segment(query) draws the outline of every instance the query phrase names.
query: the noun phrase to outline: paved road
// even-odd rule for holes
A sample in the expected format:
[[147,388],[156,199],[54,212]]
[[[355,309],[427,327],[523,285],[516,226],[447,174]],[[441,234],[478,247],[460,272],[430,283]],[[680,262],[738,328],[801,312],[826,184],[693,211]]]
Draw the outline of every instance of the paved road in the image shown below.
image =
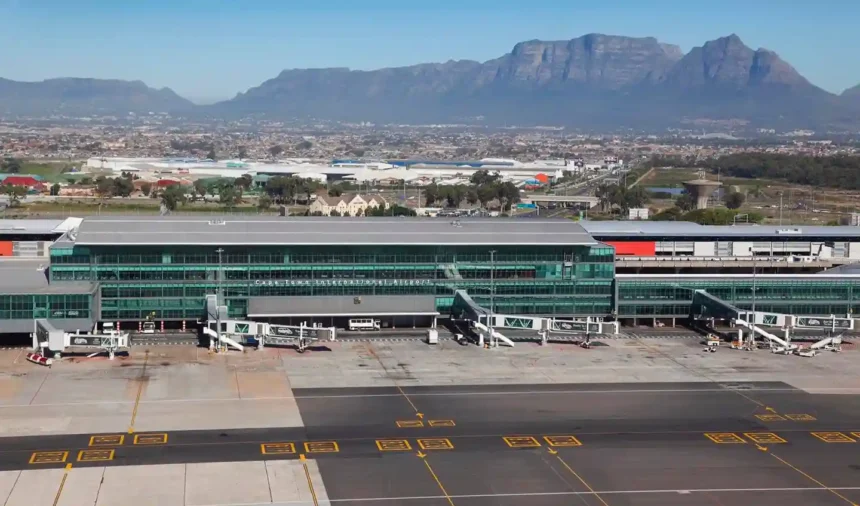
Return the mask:
[[715,504],[844,505],[860,499],[860,396],[810,395],[782,383],[736,383],[732,384],[696,383],[415,387],[294,390],[305,428],[261,429],[124,434],[87,434],[0,439],[0,469],[21,469],[140,464],[309,458],[316,458],[329,496],[336,504],[497,505],[690,505]]

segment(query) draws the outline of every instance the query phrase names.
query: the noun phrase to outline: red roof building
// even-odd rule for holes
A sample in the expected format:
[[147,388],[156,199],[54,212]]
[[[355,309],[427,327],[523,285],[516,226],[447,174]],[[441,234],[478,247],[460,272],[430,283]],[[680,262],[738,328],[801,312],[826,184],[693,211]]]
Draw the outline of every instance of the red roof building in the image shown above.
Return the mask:
[[157,187],[162,187],[162,188],[174,185],[180,184],[179,181],[168,179],[161,179],[156,182]]
[[40,183],[40,182],[32,177],[26,176],[8,176],[0,182],[0,184],[6,184],[15,186],[19,186],[32,187]]

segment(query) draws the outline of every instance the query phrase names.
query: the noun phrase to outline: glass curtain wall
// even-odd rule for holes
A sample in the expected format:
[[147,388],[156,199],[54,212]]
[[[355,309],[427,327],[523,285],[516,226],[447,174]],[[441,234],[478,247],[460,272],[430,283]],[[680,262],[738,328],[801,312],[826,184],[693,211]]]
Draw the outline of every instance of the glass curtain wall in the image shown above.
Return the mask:
[[197,319],[204,313],[204,295],[217,292],[220,270],[223,274],[221,284],[231,317],[245,317],[248,297],[264,296],[376,295],[436,295],[438,310],[444,314],[450,309],[455,289],[466,289],[479,304],[488,304],[490,291],[494,289],[496,311],[517,314],[566,315],[609,315],[612,309],[614,269],[613,249],[606,246],[525,246],[521,247],[431,246],[321,246],[317,247],[224,248],[220,263],[215,248],[184,247],[151,249],[133,248],[77,248],[52,256],[51,281],[91,280],[100,282],[102,319],[137,320],[154,313],[157,319]]

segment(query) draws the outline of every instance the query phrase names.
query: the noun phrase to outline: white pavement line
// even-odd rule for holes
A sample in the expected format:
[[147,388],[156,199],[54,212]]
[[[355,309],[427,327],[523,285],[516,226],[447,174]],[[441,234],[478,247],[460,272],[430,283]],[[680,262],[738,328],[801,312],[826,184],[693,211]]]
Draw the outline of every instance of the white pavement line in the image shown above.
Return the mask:
[[[673,389],[645,389],[591,390],[548,390],[526,391],[495,391],[473,392],[409,392],[408,396],[421,397],[474,396],[505,395],[511,396],[516,395],[525,395],[550,394],[554,395],[565,394],[573,395],[582,394],[619,394],[642,393],[672,393],[697,392],[710,393],[719,392],[728,393],[743,392],[806,393],[801,389],[791,387],[785,388],[749,388],[740,390],[724,387],[722,388]],[[389,394],[364,394],[296,395],[295,399],[359,398],[388,397],[400,397],[399,393]],[[820,390],[856,390],[856,388],[823,388]],[[343,387],[347,390],[351,387]]]
[[[828,488],[818,487],[785,487],[781,488],[730,488],[708,489],[646,490],[627,490],[607,491],[597,490],[593,492],[585,491],[542,492],[526,493],[473,494],[449,495],[453,499],[464,499],[534,497],[607,495],[686,494],[709,493],[738,493],[761,492],[803,492],[818,491],[827,492]],[[428,495],[422,496],[383,497],[369,498],[350,498],[328,499],[328,503],[363,502],[419,501],[445,499],[445,495]],[[313,503],[307,500],[295,500],[293,501],[281,501],[273,503],[230,503],[230,506],[267,506],[308,505]],[[831,490],[848,491],[858,491],[860,487],[830,487]],[[204,506],[226,506],[228,505],[214,503]]]

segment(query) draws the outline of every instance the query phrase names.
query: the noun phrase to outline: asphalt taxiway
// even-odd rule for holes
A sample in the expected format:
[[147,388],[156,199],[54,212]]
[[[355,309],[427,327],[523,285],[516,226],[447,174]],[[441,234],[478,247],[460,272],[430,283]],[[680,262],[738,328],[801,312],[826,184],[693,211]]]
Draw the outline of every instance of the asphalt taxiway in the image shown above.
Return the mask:
[[813,395],[779,382],[739,383],[689,383],[569,384],[293,389],[303,422],[303,427],[59,435],[0,438],[0,470],[62,468],[72,463],[76,468],[212,462],[246,462],[315,459],[330,504],[347,505],[390,504],[491,506],[495,505],[727,505],[842,505],[860,502],[860,397],[851,395]]

